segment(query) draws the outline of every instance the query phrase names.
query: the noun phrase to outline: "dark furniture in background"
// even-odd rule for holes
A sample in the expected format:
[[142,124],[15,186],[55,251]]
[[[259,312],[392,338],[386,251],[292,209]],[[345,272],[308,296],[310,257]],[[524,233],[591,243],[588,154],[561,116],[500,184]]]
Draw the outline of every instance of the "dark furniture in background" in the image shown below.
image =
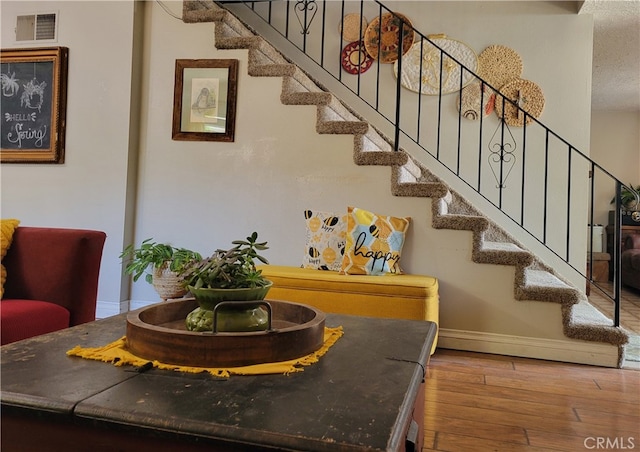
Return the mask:
[[621,257],[621,278],[622,284],[640,290],[640,226],[638,226],[638,233],[627,235],[624,242],[623,250]]
[[7,279],[4,286],[4,293],[0,306],[0,331],[2,344],[9,343],[95,320],[99,271],[106,233],[99,231],[76,229],[31,227],[19,226],[14,233],[12,243],[2,263],[7,269]]
[[2,378],[0,395],[2,415],[1,432],[2,450],[44,450],[51,451],[90,450],[94,452],[121,450],[185,451],[198,450],[252,451],[269,450],[332,451],[421,451],[423,441],[425,390],[425,372],[436,330],[434,322],[327,314],[326,326],[343,326],[344,334],[318,362],[290,375],[231,376],[227,379],[216,378],[207,373],[189,374],[156,369],[140,372],[129,366],[117,367],[107,363],[66,356],[66,351],[77,345],[88,347],[102,346],[123,336],[126,328],[126,313],[113,317],[1,347]]
[[[621,242],[623,254],[627,246],[626,241],[629,236],[635,236],[640,235],[640,224],[636,225],[624,225],[624,223],[621,227]],[[614,254],[614,228],[612,224],[609,224],[606,228],[606,232],[607,254],[608,252],[613,260]],[[609,280],[613,280],[613,265],[610,265],[610,271]],[[620,271],[623,275],[625,273],[624,268]],[[623,284],[627,284],[623,279]]]

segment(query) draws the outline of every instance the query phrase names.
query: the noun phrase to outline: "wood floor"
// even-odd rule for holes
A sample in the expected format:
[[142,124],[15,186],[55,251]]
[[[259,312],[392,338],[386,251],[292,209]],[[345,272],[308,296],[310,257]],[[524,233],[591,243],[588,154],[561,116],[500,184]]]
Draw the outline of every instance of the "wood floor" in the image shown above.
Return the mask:
[[640,450],[640,370],[605,368],[485,354],[438,349],[429,362],[426,390],[425,440],[423,451],[482,452],[616,450]]
[[[631,332],[640,333],[640,290],[622,286],[621,291],[621,305],[620,320],[621,326]],[[593,286],[589,298],[589,302],[602,312],[609,318],[614,319],[614,304],[611,299],[613,291],[611,283],[605,282],[598,283],[602,290],[597,287]],[[637,448],[640,449],[640,444]]]

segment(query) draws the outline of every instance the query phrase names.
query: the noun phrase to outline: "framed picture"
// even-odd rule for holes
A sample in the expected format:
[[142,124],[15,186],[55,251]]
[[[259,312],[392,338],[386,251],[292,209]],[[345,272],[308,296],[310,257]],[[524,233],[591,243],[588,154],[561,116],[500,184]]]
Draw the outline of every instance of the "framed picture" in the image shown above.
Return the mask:
[[173,116],[172,139],[177,140],[204,141],[217,141],[234,142],[234,134],[237,88],[238,60],[230,59],[200,60],[191,60],[177,59],[175,69],[174,108]]
[[1,163],[64,163],[68,56],[68,48],[62,47],[18,49],[2,49],[0,60],[1,93],[0,114],[0,139],[1,143],[0,158]]

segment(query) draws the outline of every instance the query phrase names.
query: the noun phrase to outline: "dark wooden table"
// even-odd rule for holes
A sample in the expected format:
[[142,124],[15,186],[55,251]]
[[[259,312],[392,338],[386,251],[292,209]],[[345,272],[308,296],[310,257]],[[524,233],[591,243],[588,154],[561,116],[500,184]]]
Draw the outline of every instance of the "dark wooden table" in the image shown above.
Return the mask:
[[131,366],[116,367],[111,364],[66,356],[66,351],[77,345],[88,347],[102,346],[125,334],[126,314],[117,316],[1,347],[1,444],[3,452],[17,450],[75,451],[204,450],[292,450],[315,451],[421,450],[424,415],[424,391],[423,366],[427,365],[436,327],[432,322],[370,318],[327,314],[327,326],[344,326],[344,335],[319,362],[291,375],[235,376],[222,380],[207,374],[189,374],[153,369],[141,373]]

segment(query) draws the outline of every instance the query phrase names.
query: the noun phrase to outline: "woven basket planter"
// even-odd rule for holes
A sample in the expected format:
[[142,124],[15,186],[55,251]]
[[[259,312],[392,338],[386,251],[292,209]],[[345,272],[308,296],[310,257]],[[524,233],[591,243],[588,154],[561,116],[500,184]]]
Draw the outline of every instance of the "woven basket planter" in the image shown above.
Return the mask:
[[162,299],[165,300],[173,298],[179,298],[183,296],[187,293],[187,289],[182,284],[182,280],[176,272],[170,271],[166,263],[159,268],[153,268],[152,279],[152,285]]

